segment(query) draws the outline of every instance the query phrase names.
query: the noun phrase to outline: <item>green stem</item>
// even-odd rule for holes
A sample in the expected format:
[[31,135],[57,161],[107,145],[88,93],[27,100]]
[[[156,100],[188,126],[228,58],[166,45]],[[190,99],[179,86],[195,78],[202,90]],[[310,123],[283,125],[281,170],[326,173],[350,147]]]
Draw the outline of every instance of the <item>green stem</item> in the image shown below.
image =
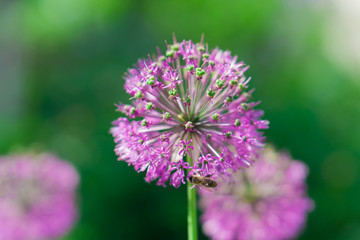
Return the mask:
[[[187,218],[188,224],[188,240],[196,240],[198,239],[197,232],[197,214],[196,195],[196,188],[191,189],[192,185],[192,184],[188,182],[187,185],[187,192],[188,210],[188,214]],[[188,163],[189,163],[191,167],[193,164],[191,156],[187,156],[186,159]]]

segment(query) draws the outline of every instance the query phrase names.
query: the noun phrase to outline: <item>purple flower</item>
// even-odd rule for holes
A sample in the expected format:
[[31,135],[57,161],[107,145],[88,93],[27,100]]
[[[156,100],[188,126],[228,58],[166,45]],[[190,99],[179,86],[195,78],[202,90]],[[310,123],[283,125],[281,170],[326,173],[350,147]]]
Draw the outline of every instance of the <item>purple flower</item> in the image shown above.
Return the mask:
[[262,154],[252,168],[247,169],[243,172],[233,173],[231,184],[221,179],[217,179],[218,187],[214,192],[200,191],[200,206],[203,211],[202,220],[204,233],[214,240],[247,240],[251,239],[262,240],[277,240],[294,239],[304,225],[307,214],[313,207],[313,202],[306,196],[306,185],[305,180],[308,171],[306,165],[299,161],[293,161],[287,154],[274,152],[272,149],[268,148]]
[[[234,171],[250,165],[263,145],[264,138],[259,130],[267,128],[268,121],[259,119],[263,116],[262,111],[253,109],[259,102],[249,102],[253,90],[248,90],[249,79],[244,74],[248,67],[242,62],[237,62],[237,57],[231,56],[230,52],[217,49],[210,51],[207,45],[202,42],[195,44],[191,41],[183,41],[179,43],[175,39],[173,45],[168,45],[164,56],[159,50],[157,58],[140,59],[135,68],[129,69],[125,77],[125,88],[132,101],[131,105],[119,104],[116,109],[124,114],[129,118],[120,118],[113,122],[111,132],[115,139],[116,146],[115,151],[118,156],[118,160],[126,161],[129,165],[133,165],[137,171],[146,171],[146,181],[159,180],[158,185],[165,185],[166,181],[170,180],[172,185],[178,188],[187,176],[183,169],[206,176],[210,170],[214,173],[214,178],[227,174],[230,169]],[[185,156],[192,156],[193,164],[182,165],[180,161],[186,161]],[[174,168],[174,164],[179,164],[183,167],[181,172]],[[160,164],[159,149],[168,153],[162,155]],[[128,119],[141,118],[130,122]]]
[[16,155],[5,157],[0,157],[0,240],[35,240],[56,239],[67,233],[73,225],[76,219],[75,190],[78,184],[78,175],[73,166],[66,162],[62,161],[53,155],[44,154],[39,156],[25,155]]

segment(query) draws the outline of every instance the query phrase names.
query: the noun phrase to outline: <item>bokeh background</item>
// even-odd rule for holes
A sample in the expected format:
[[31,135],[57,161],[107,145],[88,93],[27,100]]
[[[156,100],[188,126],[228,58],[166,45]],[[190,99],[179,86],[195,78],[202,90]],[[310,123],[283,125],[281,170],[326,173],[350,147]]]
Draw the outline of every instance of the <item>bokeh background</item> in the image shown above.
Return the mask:
[[179,40],[188,39],[199,41],[202,33],[211,48],[229,49],[252,67],[247,73],[252,76],[251,86],[256,87],[255,98],[263,100],[259,108],[265,109],[265,118],[270,119],[270,129],[266,131],[267,140],[278,148],[290,151],[293,157],[307,163],[310,169],[308,180],[309,194],[316,204],[315,210],[309,215],[308,224],[298,239],[360,239],[360,51],[360,2],[356,0],[268,0],[264,1],[244,0],[205,1],[189,0],[176,1],[116,0],[1,0],[0,5],[0,155],[27,148],[51,151],[73,163],[81,173],[81,185],[78,193],[79,211],[79,222],[62,240],[134,239],[186,239],[186,189],[163,188],[144,182],[143,176],[124,163],[116,161],[113,139],[108,132],[112,121],[121,115],[115,111],[114,103],[130,101],[123,88],[123,73],[139,59],[155,51],[157,46],[165,49],[164,40],[171,41],[173,31]]

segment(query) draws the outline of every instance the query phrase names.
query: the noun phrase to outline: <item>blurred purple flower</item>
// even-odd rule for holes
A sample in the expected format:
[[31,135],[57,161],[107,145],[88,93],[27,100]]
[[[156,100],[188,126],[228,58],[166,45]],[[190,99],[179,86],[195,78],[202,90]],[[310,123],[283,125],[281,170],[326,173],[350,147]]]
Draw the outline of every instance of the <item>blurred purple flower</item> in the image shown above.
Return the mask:
[[75,190],[78,184],[79,177],[76,171],[72,165],[59,159],[55,155],[44,154],[39,156],[27,155],[17,155],[0,157],[0,240],[43,240],[56,239],[67,233],[73,225],[76,219]]
[[[253,90],[247,91],[250,78],[246,78],[244,74],[248,67],[242,62],[237,62],[237,57],[232,57],[229,51],[222,51],[217,48],[209,52],[207,44],[201,43],[195,44],[191,41],[183,41],[179,43],[175,39],[173,45],[168,45],[165,56],[158,50],[158,57],[140,59],[135,68],[129,69],[125,77],[125,90],[131,95],[132,105],[119,104],[116,108],[130,118],[142,118],[142,120],[130,122],[127,118],[120,118],[113,122],[111,132],[115,139],[116,146],[115,151],[118,156],[118,160],[126,161],[129,165],[133,165],[137,171],[147,171],[145,180],[149,182],[159,178],[158,185],[164,185],[170,179],[173,186],[178,187],[185,182],[186,175],[183,169],[188,169],[201,175],[207,175],[209,170],[214,171],[214,179],[221,175],[227,175],[229,169],[236,170],[250,165],[256,155],[258,150],[262,148],[264,139],[258,130],[267,128],[268,121],[260,119],[264,112],[253,109],[259,102],[249,102]],[[192,157],[193,164],[183,165],[182,161],[187,156]],[[162,151],[168,154],[158,154]],[[173,166],[181,166],[180,169]],[[211,158],[211,162],[206,161]]]
[[218,181],[218,187],[214,192],[200,191],[200,206],[203,211],[202,220],[204,233],[214,240],[278,240],[293,239],[297,235],[304,225],[308,212],[312,210],[313,206],[313,202],[307,197],[305,180],[308,172],[306,165],[299,161],[292,161],[289,155],[282,153],[276,153],[270,148],[265,150],[261,157],[259,158],[252,168],[246,169],[244,173],[239,172],[234,175],[230,184],[220,179]]

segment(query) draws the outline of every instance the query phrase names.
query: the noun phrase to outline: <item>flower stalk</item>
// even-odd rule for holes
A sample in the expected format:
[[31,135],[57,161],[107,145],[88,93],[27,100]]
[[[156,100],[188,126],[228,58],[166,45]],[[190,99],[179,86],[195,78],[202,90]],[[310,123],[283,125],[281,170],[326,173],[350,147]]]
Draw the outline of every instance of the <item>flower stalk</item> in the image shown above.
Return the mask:
[[[196,194],[196,188],[192,188],[193,184],[192,185],[189,181],[187,184],[187,192],[188,212],[187,218],[188,226],[188,240],[196,240],[198,239],[197,230],[197,215]],[[192,158],[188,154],[184,157],[184,161],[188,162],[191,166],[193,164],[192,162]]]

